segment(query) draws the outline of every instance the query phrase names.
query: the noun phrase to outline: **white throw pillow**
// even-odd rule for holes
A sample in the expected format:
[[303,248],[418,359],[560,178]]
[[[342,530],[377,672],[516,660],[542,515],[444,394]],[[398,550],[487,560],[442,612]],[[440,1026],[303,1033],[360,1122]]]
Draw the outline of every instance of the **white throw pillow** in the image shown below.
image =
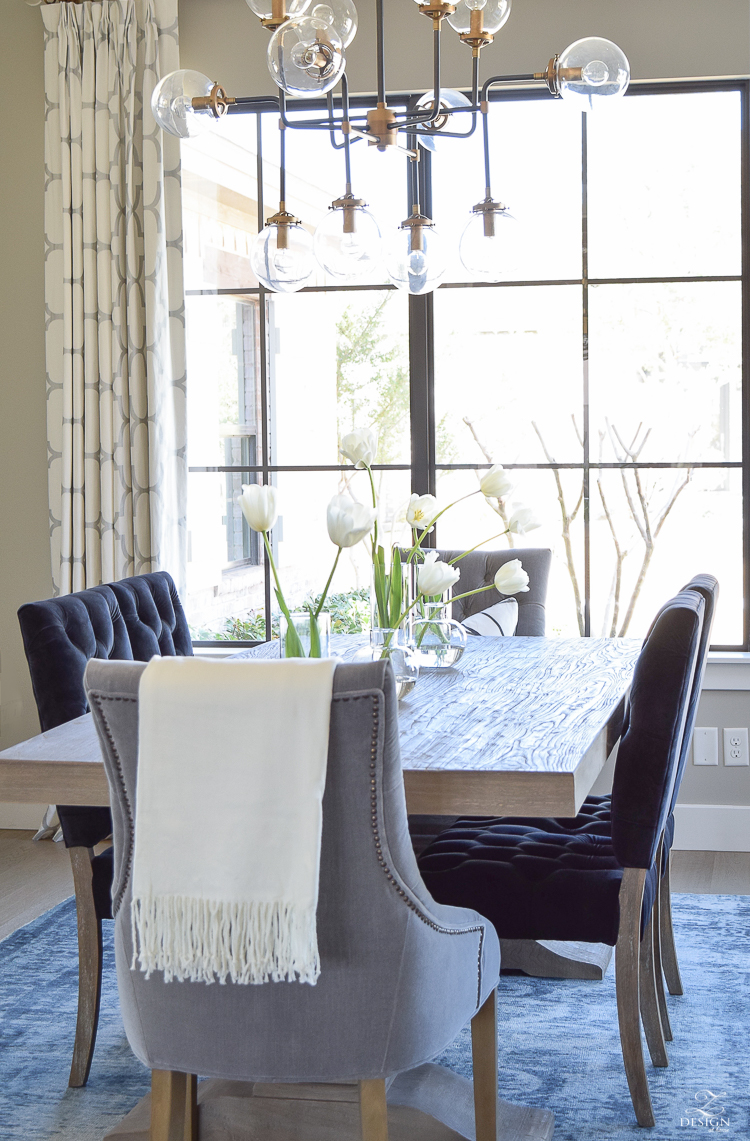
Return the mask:
[[516,598],[507,598],[482,611],[463,620],[462,624],[470,635],[498,637],[515,635],[518,619],[518,604]]

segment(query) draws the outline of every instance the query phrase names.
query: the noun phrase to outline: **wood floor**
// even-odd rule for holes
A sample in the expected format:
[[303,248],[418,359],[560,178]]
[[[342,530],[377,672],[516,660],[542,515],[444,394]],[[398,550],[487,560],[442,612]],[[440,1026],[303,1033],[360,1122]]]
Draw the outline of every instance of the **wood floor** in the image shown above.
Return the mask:
[[[0,940],[74,893],[68,854],[63,845],[47,841],[36,843],[32,841],[33,832],[0,829]],[[673,891],[703,894],[750,894],[750,853],[684,852],[673,852],[672,883]]]

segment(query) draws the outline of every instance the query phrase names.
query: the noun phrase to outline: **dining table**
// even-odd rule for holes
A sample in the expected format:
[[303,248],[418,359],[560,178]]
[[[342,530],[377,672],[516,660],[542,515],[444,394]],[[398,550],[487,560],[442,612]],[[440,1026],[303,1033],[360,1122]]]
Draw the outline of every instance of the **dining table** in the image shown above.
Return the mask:
[[[421,669],[416,687],[399,702],[399,733],[407,808],[412,814],[445,815],[575,816],[616,745],[623,725],[628,694],[641,643],[634,639],[471,637],[462,658],[450,668]],[[107,806],[110,797],[92,715],[87,714],[0,752],[0,801]],[[352,1135],[357,1090],[349,1086],[291,1087],[245,1083],[245,1093],[229,1095],[226,1082],[202,1082],[202,1120],[235,1112],[240,1122],[273,1120],[278,1125],[260,1130],[272,1140],[299,1129],[325,1108],[331,1119],[326,1138]],[[394,1079],[388,1090],[391,1141],[460,1141],[474,1136],[472,1086],[468,1078],[431,1062]],[[498,1141],[550,1141],[554,1127],[554,1116],[546,1109],[517,1105],[498,1099]],[[106,1136],[113,1141],[148,1141],[150,1102],[146,1097]],[[534,944],[521,950],[501,944],[504,966],[520,966],[532,975],[540,953],[566,963],[566,947]],[[330,652],[344,662],[367,656],[367,635],[334,635]],[[233,658],[269,659],[280,656],[278,640],[240,651]],[[578,973],[562,968],[562,977],[602,977]]]

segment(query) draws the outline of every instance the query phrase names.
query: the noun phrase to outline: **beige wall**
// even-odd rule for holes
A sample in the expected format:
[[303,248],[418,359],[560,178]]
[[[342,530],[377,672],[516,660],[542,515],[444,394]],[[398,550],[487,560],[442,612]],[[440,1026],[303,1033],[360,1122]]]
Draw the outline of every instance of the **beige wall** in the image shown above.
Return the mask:
[[[482,75],[535,72],[544,68],[549,57],[583,35],[600,35],[616,41],[629,57],[634,78],[745,74],[750,70],[750,4],[742,0],[640,0],[513,0],[512,14],[492,45],[482,53]],[[268,35],[243,0],[180,0],[181,57],[183,66],[195,68],[222,82],[231,93],[248,95],[270,93],[273,88],[264,62]],[[394,91],[431,88],[431,27],[412,0],[385,0],[386,22],[387,89]],[[372,91],[376,85],[373,64],[374,0],[358,0],[360,31],[347,53],[347,70],[353,91]],[[467,86],[470,78],[470,53],[448,26],[444,35],[444,83],[455,86]]]
[[[5,110],[0,117],[0,748],[38,731],[38,721],[16,618],[16,609],[24,602],[51,594],[49,555],[46,456],[43,258],[43,142],[44,110],[42,64],[42,29],[39,11],[17,1],[3,3],[3,30],[0,39],[0,73]],[[31,823],[39,813],[15,810],[14,821]],[[0,826],[7,816],[0,805]]]
[[[47,514],[44,376],[43,223],[43,128],[42,31],[39,11],[18,0],[4,0],[0,52],[0,80],[5,109],[0,119],[0,552],[0,748],[37,732],[38,722],[16,619],[18,605],[51,594]],[[539,70],[549,55],[583,34],[602,34],[617,41],[630,56],[635,78],[731,74],[750,72],[750,7],[745,0],[717,0],[711,5],[688,0],[515,0],[511,20],[484,55],[483,73]],[[180,0],[182,62],[222,80],[231,91],[244,94],[267,93],[273,89],[265,67],[266,34],[243,0]],[[429,87],[429,27],[410,0],[387,0],[389,89]],[[360,32],[348,55],[352,90],[372,90],[374,83],[371,48],[374,4],[360,0]],[[468,70],[467,52],[450,32],[446,36],[444,81],[464,85]],[[37,810],[4,809],[0,804],[0,826],[34,821]],[[701,795],[721,803],[723,794],[713,783],[726,774],[717,771],[702,779]],[[740,726],[743,706],[722,712]]]

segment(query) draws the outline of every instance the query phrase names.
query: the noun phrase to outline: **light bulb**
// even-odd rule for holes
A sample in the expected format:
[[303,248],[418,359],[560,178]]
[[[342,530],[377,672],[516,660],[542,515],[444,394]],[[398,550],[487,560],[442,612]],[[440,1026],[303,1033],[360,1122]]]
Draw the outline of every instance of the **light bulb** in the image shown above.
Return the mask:
[[252,267],[260,282],[267,288],[277,292],[288,293],[298,291],[306,285],[314,270],[312,238],[297,220],[286,222],[270,222],[255,238],[251,254]]
[[555,76],[559,93],[564,100],[581,110],[590,111],[624,95],[630,81],[630,68],[627,58],[618,46],[606,39],[591,37],[574,42],[560,56],[555,66]]
[[496,282],[508,277],[512,256],[515,225],[508,225],[515,221],[505,208],[496,203],[497,209],[481,210],[475,208],[459,242],[459,255],[462,264],[472,278],[492,282]]
[[342,41],[334,28],[321,26],[321,19],[308,15],[287,21],[276,29],[269,42],[267,59],[269,70],[276,84],[289,95],[295,97],[308,95],[312,93],[322,94],[332,89],[340,79],[345,67]]
[[469,35],[471,27],[471,11],[482,10],[482,31],[494,35],[507,21],[511,13],[512,0],[459,0],[454,13],[448,15],[447,19],[452,28],[461,35]]
[[[246,0],[247,5],[259,18],[269,20],[273,17],[272,0]],[[295,17],[303,14],[309,6],[311,0],[285,0],[285,13],[287,18]]]
[[201,73],[191,70],[178,70],[167,75],[159,82],[152,93],[151,106],[155,120],[163,130],[179,138],[195,137],[210,127],[216,120],[209,108],[195,110],[192,105],[192,98],[209,96],[215,85],[213,81]]
[[334,206],[319,224],[315,232],[313,245],[316,259],[327,274],[341,280],[349,280],[359,278],[373,270],[381,259],[381,235],[376,221],[372,214],[361,206],[351,207]]
[[314,5],[309,14],[312,19],[320,21],[319,28],[331,28],[342,43],[344,48],[348,47],[355,37],[358,25],[358,19],[357,10],[351,0],[325,0],[325,2]]
[[429,219],[416,223],[411,218],[400,227],[391,241],[386,252],[386,266],[389,278],[398,288],[414,295],[428,294],[436,289],[445,273],[445,256],[442,240]]

